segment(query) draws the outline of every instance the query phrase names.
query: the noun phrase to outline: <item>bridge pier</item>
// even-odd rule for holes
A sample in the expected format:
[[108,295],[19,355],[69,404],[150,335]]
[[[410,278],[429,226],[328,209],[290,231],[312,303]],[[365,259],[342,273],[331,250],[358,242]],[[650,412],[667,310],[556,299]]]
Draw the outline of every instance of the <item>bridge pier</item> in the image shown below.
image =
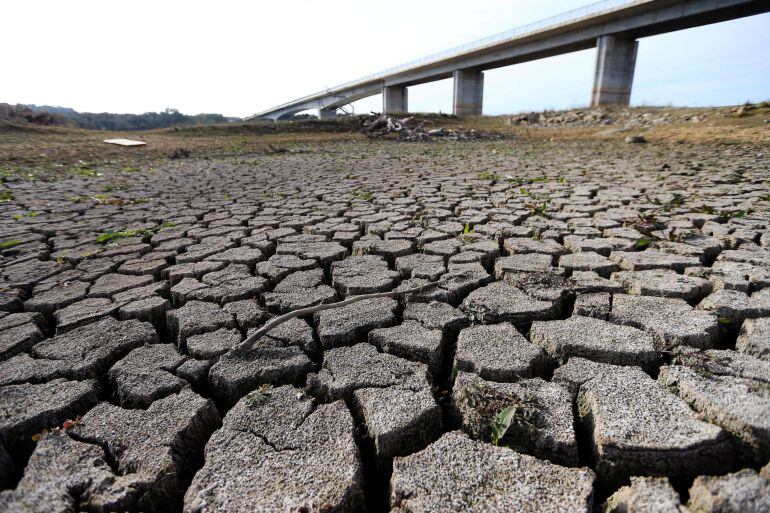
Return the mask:
[[455,70],[453,73],[454,86],[453,99],[453,114],[459,116],[474,116],[482,114],[484,76],[482,71],[472,70]]
[[337,107],[332,107],[327,109],[325,108],[318,108],[318,119],[332,119],[336,118]]
[[461,115],[482,114],[483,74],[479,70],[492,69],[597,47],[595,78],[590,102],[592,106],[619,104],[627,105],[630,100],[637,50],[636,39],[770,12],[770,3],[766,0],[642,0],[638,1],[603,3],[562,14],[555,18],[541,21],[535,30],[532,25],[521,31],[511,31],[444,52],[410,63],[312,94],[258,113],[253,118],[274,118],[286,113],[315,109],[320,105],[343,105],[383,93],[383,111],[408,111],[405,86],[429,83],[454,76],[453,113]]
[[616,35],[604,35],[597,38],[597,55],[594,82],[591,101],[591,108],[603,105],[629,105],[638,46],[638,41],[621,37]]
[[404,113],[408,112],[408,91],[406,86],[385,86],[382,91],[383,101],[383,113]]

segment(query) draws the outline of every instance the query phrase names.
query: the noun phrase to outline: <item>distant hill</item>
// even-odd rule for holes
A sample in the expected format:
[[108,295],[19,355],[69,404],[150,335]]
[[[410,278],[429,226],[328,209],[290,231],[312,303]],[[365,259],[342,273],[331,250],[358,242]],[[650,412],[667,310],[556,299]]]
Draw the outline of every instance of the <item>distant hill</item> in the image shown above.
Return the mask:
[[149,112],[142,114],[82,113],[70,108],[54,106],[25,105],[21,104],[15,105],[0,103],[0,120],[6,120],[44,125],[64,125],[94,130],[123,131],[144,130],[177,126],[202,125],[222,124],[234,121],[240,121],[240,118],[227,118],[220,114],[209,114],[185,115],[174,109],[167,109],[161,112]]

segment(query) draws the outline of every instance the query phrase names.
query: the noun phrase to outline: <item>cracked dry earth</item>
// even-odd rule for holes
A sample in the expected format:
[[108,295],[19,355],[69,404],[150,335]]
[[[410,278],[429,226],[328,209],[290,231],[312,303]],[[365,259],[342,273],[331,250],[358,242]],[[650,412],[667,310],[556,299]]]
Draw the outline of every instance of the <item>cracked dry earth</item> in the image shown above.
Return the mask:
[[[344,144],[307,152],[256,158],[170,161],[153,170],[50,182],[8,182],[15,199],[1,205],[0,240],[5,241],[0,266],[0,512],[380,512],[767,512],[770,508],[770,198],[768,158],[758,148],[504,141],[450,144]],[[371,299],[286,322],[249,347],[240,342],[276,314],[363,294],[407,288],[438,280],[439,286],[404,298]],[[124,232],[101,245],[95,237],[110,231]],[[108,201],[97,195],[119,181]]]

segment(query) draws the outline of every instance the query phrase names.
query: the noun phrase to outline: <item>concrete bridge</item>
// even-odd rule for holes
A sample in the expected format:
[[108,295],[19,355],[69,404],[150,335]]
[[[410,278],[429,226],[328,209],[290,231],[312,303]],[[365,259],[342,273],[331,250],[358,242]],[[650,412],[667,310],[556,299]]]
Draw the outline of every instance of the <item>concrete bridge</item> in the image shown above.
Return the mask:
[[305,110],[318,109],[320,118],[333,117],[338,108],[358,100],[381,93],[383,98],[383,112],[408,112],[408,87],[452,77],[454,81],[453,113],[459,116],[482,115],[484,71],[514,64],[596,47],[597,55],[591,105],[629,105],[639,38],[725,21],[770,11],[770,0],[605,0],[569,12],[394,67],[275,107],[257,114],[250,119],[279,119]]

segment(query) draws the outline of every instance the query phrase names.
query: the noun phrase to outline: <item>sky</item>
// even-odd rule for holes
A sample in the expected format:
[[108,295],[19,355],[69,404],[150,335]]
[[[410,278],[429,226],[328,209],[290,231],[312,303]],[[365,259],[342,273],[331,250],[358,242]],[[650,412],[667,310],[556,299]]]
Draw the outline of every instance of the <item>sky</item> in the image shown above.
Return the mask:
[[[377,3],[358,0],[216,0],[133,0],[129,3],[98,0],[7,0],[0,3],[0,44],[3,72],[0,78],[0,102],[42,104],[69,107],[85,112],[139,113],[174,108],[188,114],[213,113],[242,117],[306,95],[423,56],[586,5],[588,0],[392,0]],[[633,105],[729,105],[770,99],[770,13],[643,39],[640,40],[631,100]],[[484,115],[585,106],[589,102],[594,68],[595,49],[485,71]],[[451,79],[409,88],[409,111],[451,112]],[[357,113],[382,110],[380,94],[352,104]]]

